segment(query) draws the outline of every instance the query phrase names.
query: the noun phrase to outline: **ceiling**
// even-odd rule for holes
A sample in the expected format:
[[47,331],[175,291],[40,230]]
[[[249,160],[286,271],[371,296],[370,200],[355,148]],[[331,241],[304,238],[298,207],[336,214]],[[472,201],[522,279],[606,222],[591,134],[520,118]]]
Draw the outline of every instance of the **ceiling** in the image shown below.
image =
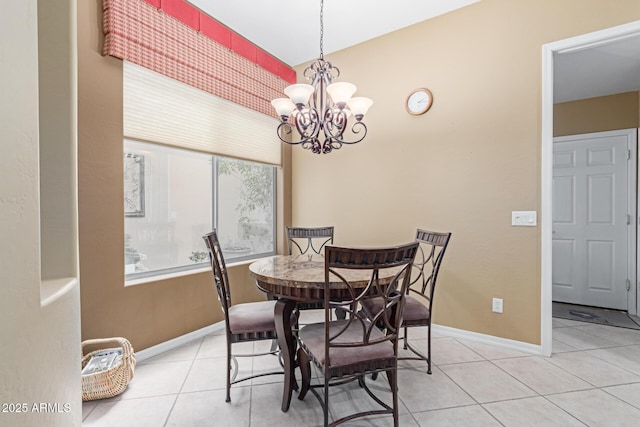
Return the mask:
[[563,102],[594,97],[640,90],[640,36],[635,35],[603,45],[595,46],[574,52],[557,54],[554,58],[554,102]]
[[[191,3],[234,31],[287,64],[295,66],[316,58],[320,55],[320,0],[235,0],[231,1],[213,0],[187,0]],[[400,0],[377,2],[370,0],[326,0],[324,6],[324,31],[323,52],[328,54],[468,5],[475,3],[480,0]],[[554,59],[554,102],[563,102],[631,91],[640,91],[640,37],[631,37],[605,45],[597,46],[574,52],[558,54]]]
[[[290,66],[295,66],[319,57],[320,51],[320,0],[187,0],[192,4],[234,31]],[[324,6],[324,31],[323,52],[328,54],[399,29],[474,3],[480,0],[402,0],[384,1],[362,0],[326,0]]]

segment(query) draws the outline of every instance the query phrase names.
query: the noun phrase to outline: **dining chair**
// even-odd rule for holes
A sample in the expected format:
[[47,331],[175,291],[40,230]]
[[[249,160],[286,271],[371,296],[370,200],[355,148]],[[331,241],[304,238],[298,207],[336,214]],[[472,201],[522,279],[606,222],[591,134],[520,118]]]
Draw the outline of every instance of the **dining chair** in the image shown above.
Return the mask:
[[[300,227],[286,226],[286,238],[288,255],[308,255],[311,257],[313,254],[320,255],[327,244],[333,244],[334,226],[312,227]],[[299,327],[298,319],[300,318],[300,310],[316,310],[324,308],[322,302],[301,302],[297,304],[293,314],[295,317],[295,323],[294,330],[297,331]],[[271,351],[275,351],[277,347],[277,341],[274,340],[271,347]],[[268,295],[269,298],[276,299],[272,295]],[[339,312],[337,315],[341,316],[344,314]]]
[[279,374],[283,374],[283,371],[268,372],[244,377],[237,379],[238,369],[237,357],[252,357],[270,355],[277,355],[279,351],[277,348],[264,353],[240,354],[233,354],[232,345],[238,343],[265,340],[277,340],[274,312],[276,300],[236,304],[232,304],[230,285],[224,258],[218,238],[216,230],[203,236],[208,252],[213,274],[215,286],[225,319],[227,367],[226,380],[226,402],[230,402],[230,391],[231,385],[261,376]]
[[[298,227],[286,226],[286,235],[288,255],[308,255],[310,256],[314,254],[321,255],[326,245],[333,244],[334,230],[334,226],[314,227]],[[321,302],[317,303],[307,302],[309,303],[298,303],[295,310],[296,317],[299,317],[299,310],[323,309],[323,305]],[[342,313],[337,314],[342,316]]]
[[317,254],[321,254],[326,244],[333,244],[334,230],[334,226],[320,227],[296,227],[286,226],[286,233],[288,254],[292,255],[297,253],[302,254],[308,254],[312,252]]
[[[329,386],[337,386],[353,380],[358,380],[361,386],[381,408],[361,411],[344,416],[330,424],[334,426],[359,417],[381,414],[392,414],[394,426],[398,425],[397,361],[399,329],[412,265],[418,249],[418,242],[408,244],[394,247],[371,249],[348,248],[332,246],[325,246],[324,275],[324,322],[305,325],[300,330],[298,336],[300,346],[297,353],[302,379],[302,384],[298,398],[302,400],[310,390],[318,399],[323,409],[324,426],[329,426]],[[386,371],[391,393],[391,402],[381,400],[366,384],[364,375]],[[379,298],[384,304],[384,308],[371,320],[357,307],[369,298]],[[311,361],[320,371],[323,378],[319,383],[311,385]],[[337,308],[347,311],[348,315],[345,319],[331,320],[330,310]],[[355,283],[353,277],[357,272],[359,283]],[[378,328],[379,323],[385,326],[384,332]],[[336,296],[336,287],[342,291]],[[324,392],[322,397],[319,391],[320,387]]]
[[[411,281],[407,291],[407,295],[402,326],[404,331],[403,342],[403,348],[412,352],[416,356],[401,356],[398,360],[423,360],[427,362],[427,373],[431,375],[431,330],[434,296],[439,270],[452,234],[448,232],[444,233],[417,229],[416,240],[420,245],[419,252],[414,263]],[[426,356],[408,341],[408,330],[413,327],[427,327],[427,352]],[[363,302],[363,309],[371,320],[382,309],[384,301],[377,299],[371,299]]]

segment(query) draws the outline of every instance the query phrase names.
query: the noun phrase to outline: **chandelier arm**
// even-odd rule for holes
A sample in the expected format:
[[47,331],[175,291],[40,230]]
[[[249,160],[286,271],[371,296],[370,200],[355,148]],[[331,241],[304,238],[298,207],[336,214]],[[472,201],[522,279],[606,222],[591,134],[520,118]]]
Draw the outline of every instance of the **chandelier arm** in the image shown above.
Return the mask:
[[292,132],[292,126],[287,122],[281,122],[277,128],[277,135],[279,139],[283,142],[292,145],[296,145],[303,144],[308,141],[306,140],[294,141],[289,141],[283,138],[282,135],[290,135]]
[[302,144],[303,148],[308,149],[315,145],[320,145],[318,138],[320,132],[321,124],[317,111],[313,108],[304,113],[300,111],[294,118],[295,127],[300,136],[300,140],[289,141],[284,139],[282,135],[291,135],[293,127],[290,123],[286,121],[280,123],[277,129],[277,135],[281,141],[291,145],[297,145]]
[[299,140],[295,140],[291,141],[284,139],[282,135],[290,135],[292,132],[292,127],[288,122],[284,122],[279,124],[277,128],[277,135],[281,142],[291,145],[301,145],[303,148],[308,149],[314,144],[314,141],[318,141],[317,137],[315,138],[312,137],[308,138],[302,138]]
[[351,132],[355,135],[362,133],[362,135],[358,138],[356,140],[350,141],[342,139],[345,128],[342,128],[338,133],[334,134],[329,127],[326,122],[323,129],[327,141],[331,144],[335,142],[342,144],[355,144],[361,142],[366,136],[368,131],[367,127],[364,123],[360,121],[356,121],[351,128]]

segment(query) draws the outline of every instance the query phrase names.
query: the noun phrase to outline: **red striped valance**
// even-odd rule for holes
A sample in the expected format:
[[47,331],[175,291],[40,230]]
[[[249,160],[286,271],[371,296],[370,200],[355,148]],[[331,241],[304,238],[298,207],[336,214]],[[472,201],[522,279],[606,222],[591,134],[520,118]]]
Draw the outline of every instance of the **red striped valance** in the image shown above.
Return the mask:
[[[270,103],[272,99],[279,97],[289,82],[215,41],[188,25],[143,0],[104,0],[103,30],[105,34],[104,55],[110,55],[139,65],[264,114],[275,117],[275,113]],[[172,0],[174,6],[177,0]]]

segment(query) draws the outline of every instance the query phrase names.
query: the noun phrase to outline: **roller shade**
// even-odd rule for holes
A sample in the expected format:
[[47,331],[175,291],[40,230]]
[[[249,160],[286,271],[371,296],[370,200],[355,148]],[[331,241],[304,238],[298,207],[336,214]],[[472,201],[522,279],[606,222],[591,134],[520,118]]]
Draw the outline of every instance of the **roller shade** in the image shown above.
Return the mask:
[[124,60],[124,137],[134,139],[275,165],[281,165],[281,143],[276,134],[278,120],[268,116],[131,63]]

